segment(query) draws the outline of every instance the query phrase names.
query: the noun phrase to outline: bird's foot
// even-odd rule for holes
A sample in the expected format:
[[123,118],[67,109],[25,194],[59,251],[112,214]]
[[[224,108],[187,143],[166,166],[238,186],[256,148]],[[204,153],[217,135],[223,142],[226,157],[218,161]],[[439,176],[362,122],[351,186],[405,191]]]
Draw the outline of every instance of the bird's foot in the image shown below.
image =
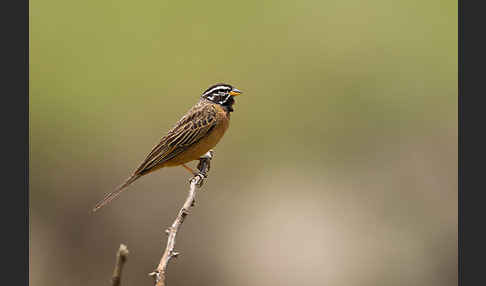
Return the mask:
[[210,170],[210,166],[211,160],[213,157],[214,150],[210,150],[202,156],[200,157],[199,162],[197,166],[198,171],[199,169],[199,174],[202,174],[206,179],[206,173]]
[[208,176],[204,173],[201,172],[197,174],[192,178],[190,180],[191,183],[195,183],[197,187],[201,187],[203,185],[204,181],[207,177]]

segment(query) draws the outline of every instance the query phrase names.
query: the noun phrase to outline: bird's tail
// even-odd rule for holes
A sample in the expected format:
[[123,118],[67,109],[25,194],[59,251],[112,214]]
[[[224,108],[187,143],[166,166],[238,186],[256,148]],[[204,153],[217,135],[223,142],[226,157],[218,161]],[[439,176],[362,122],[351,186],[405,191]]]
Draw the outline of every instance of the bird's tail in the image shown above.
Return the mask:
[[107,204],[120,195],[121,192],[132,183],[142,176],[143,175],[135,173],[126,180],[123,184],[118,187],[113,191],[105,196],[102,200],[101,199],[91,211],[95,212]]

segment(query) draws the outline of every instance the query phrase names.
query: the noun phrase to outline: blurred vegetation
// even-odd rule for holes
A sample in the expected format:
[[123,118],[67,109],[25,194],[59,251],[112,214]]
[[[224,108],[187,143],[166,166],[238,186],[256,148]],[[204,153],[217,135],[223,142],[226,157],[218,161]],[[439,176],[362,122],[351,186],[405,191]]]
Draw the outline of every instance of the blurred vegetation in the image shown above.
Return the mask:
[[103,211],[92,216],[88,210],[107,192],[123,181],[171,126],[197,101],[201,92],[215,82],[229,82],[246,93],[237,99],[229,131],[216,149],[211,172],[193,216],[183,225],[177,244],[183,254],[170,268],[169,284],[190,285],[457,285],[457,1],[424,1],[238,1],[80,1],[30,1],[30,192],[31,222],[30,245],[30,282],[34,285],[108,285],[118,244],[124,242],[132,252],[123,277],[125,285],[151,284],[147,275],[156,265],[163,247],[164,232],[185,198],[187,175],[182,168],[165,169],[139,181]]

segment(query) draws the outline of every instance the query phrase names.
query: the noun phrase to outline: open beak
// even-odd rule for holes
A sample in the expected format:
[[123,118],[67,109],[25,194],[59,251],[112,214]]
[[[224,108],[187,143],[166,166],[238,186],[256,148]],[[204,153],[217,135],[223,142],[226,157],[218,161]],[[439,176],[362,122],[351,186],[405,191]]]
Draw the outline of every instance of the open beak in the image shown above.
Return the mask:
[[234,88],[228,93],[233,96],[237,96],[243,93],[239,90],[235,88]]

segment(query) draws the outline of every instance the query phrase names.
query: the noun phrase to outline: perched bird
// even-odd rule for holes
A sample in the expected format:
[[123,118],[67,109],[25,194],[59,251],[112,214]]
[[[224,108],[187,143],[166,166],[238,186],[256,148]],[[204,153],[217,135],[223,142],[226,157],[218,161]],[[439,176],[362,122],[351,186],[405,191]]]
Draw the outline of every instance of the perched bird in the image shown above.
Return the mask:
[[94,207],[93,211],[96,211],[110,202],[114,199],[128,186],[139,178],[160,168],[174,166],[182,166],[192,174],[198,174],[184,163],[197,160],[217,144],[220,140],[229,126],[230,114],[233,110],[234,96],[239,96],[242,92],[228,84],[221,83],[212,86],[203,92],[198,103],[190,109],[160,141],[152,150],[145,159],[127,180],[112,192],[108,194]]

